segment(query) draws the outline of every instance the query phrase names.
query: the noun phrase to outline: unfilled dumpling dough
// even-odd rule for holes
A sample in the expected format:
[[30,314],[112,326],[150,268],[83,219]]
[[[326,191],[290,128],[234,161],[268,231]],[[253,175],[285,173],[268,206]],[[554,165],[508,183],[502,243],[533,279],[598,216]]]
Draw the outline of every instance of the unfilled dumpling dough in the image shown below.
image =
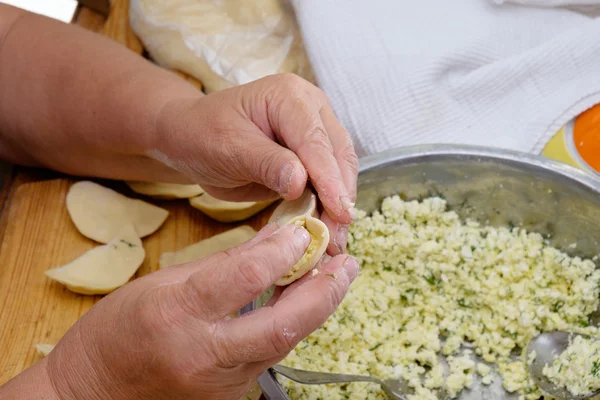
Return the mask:
[[160,199],[181,199],[190,198],[201,195],[204,191],[199,185],[193,184],[186,185],[182,184],[178,184],[158,182],[151,182],[129,181],[125,183],[136,193]]
[[275,73],[292,72],[313,82],[312,74],[291,6],[284,0],[254,0],[250,1],[232,0],[130,0],[130,23],[154,60],[162,66],[184,72],[201,81],[207,93],[246,83]]
[[276,199],[257,202],[235,202],[223,201],[213,197],[205,192],[203,195],[189,199],[190,205],[199,210],[211,218],[224,223],[243,221],[255,215],[276,201]]
[[164,222],[168,215],[168,211],[143,201],[126,197],[110,189],[90,181],[81,181],[72,185],[68,192],[66,200],[67,208],[73,222],[82,235],[101,243],[107,243],[113,239],[119,234],[124,225],[132,223],[140,238],[154,233]]
[[256,235],[256,231],[249,226],[244,225],[200,241],[175,252],[167,252],[162,254],[159,261],[159,267],[164,268],[172,265],[181,264],[200,259],[208,256],[237,246],[251,239]]
[[135,273],[145,258],[145,252],[140,239],[131,224],[125,224],[119,234],[114,237],[108,244],[96,247],[66,265],[45,271],[46,276],[63,284],[71,291],[82,294],[107,294],[126,284]]

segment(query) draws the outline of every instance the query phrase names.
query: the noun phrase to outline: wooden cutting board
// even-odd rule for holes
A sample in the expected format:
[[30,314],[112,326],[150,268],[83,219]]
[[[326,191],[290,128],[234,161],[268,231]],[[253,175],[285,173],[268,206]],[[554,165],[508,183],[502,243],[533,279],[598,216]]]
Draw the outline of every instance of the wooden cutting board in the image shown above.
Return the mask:
[[[68,189],[75,179],[65,178],[19,184],[11,190],[2,217],[6,224],[0,250],[0,355],[0,385],[40,359],[33,347],[35,343],[55,344],[74,323],[99,300],[101,296],[86,296],[72,293],[59,284],[44,277],[44,270],[61,265],[77,257],[98,244],[84,237],[76,230],[66,210],[65,200]],[[229,229],[240,224],[223,224],[212,220],[190,206],[186,200],[172,200],[156,201],[136,195],[121,182],[109,181],[97,181],[128,196],[140,198],[169,210],[169,217],[159,231],[143,240],[147,256],[136,276],[142,276],[157,270],[159,257],[162,252],[177,250],[198,241]],[[275,205],[244,223],[258,230],[264,225]],[[257,398],[256,388],[254,388],[253,399]]]

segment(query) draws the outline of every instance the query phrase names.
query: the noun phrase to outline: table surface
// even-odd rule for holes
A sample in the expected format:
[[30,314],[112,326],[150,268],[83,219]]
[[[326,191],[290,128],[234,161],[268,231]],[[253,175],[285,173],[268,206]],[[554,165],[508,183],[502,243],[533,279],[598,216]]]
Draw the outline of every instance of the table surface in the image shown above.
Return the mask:
[[[35,343],[55,344],[74,323],[102,297],[73,294],[59,284],[44,277],[44,270],[62,265],[98,245],[79,234],[66,212],[65,197],[68,189],[73,182],[82,179],[68,176],[49,170],[9,166],[0,163],[0,354],[0,385],[40,359],[34,348]],[[147,256],[135,277],[143,276],[158,269],[158,260],[161,253],[180,249],[190,244],[237,226],[215,222],[190,206],[186,200],[157,201],[145,199],[168,210],[171,214],[161,229],[143,240]],[[98,31],[104,26],[105,17],[86,9],[82,9],[77,12],[74,22],[91,30]],[[258,230],[264,225],[275,204],[244,223]],[[143,198],[134,194],[123,182],[96,180],[100,183],[113,188],[128,196]],[[257,399],[255,386],[250,398]]]

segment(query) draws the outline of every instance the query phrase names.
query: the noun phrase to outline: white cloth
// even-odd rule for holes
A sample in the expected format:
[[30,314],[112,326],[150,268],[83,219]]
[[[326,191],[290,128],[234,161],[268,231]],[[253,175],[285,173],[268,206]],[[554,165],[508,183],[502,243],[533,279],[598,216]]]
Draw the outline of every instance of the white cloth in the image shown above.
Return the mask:
[[489,0],[497,4],[512,3],[532,6],[543,7],[556,7],[569,6],[592,5],[600,5],[600,0]]
[[311,62],[319,85],[330,97],[337,116],[354,137],[358,154],[362,156],[405,145],[440,143],[454,143],[484,145],[539,153],[549,138],[578,113],[600,102],[600,19],[563,9],[529,7],[509,4],[497,5],[487,0],[293,0],[294,5]]

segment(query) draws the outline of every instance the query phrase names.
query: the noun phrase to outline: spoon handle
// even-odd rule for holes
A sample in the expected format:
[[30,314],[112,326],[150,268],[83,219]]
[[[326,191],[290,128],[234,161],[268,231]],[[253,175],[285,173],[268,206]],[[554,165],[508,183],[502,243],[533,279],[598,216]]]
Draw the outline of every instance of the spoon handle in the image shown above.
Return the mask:
[[296,382],[304,384],[319,384],[338,383],[361,382],[372,382],[381,384],[381,381],[375,378],[365,376],[338,374],[317,372],[301,370],[283,366],[281,365],[275,365],[272,369],[276,372]]

